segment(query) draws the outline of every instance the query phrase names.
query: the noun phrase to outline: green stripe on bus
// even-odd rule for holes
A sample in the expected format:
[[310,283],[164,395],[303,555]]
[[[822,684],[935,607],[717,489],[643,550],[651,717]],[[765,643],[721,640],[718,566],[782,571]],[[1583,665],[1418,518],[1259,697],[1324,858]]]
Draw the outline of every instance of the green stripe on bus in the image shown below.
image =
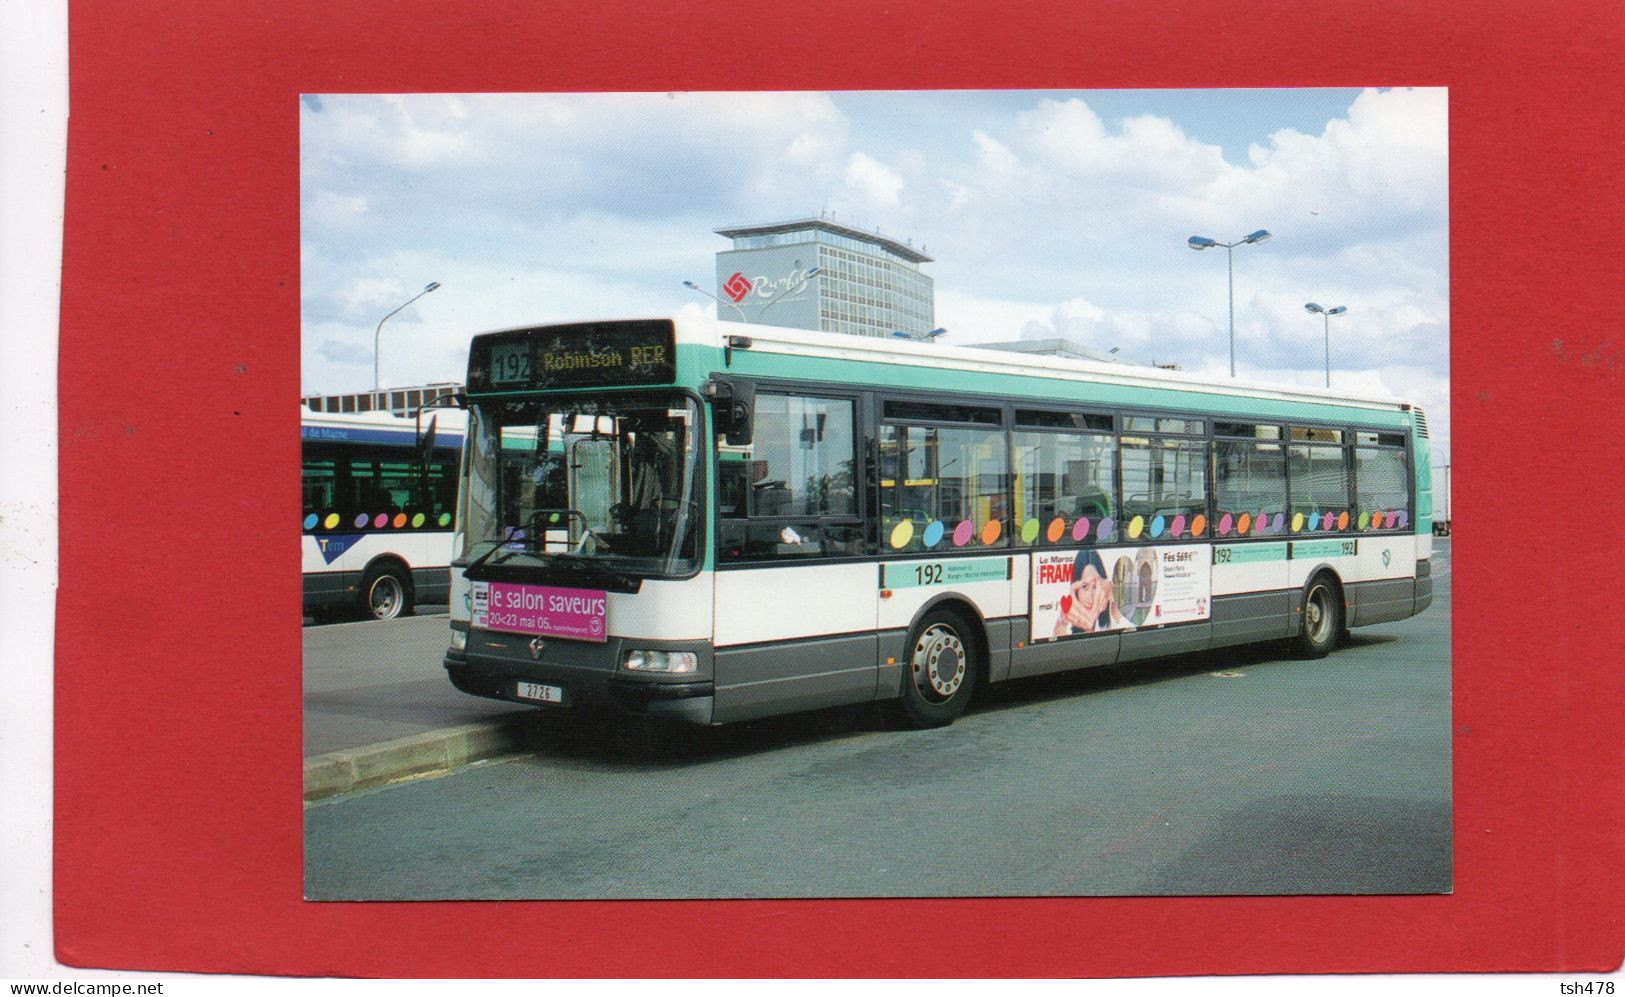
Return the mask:
[[[722,367],[720,350],[700,346],[679,347],[679,370],[689,380],[702,380],[709,369],[740,376],[779,377],[850,387],[900,388],[938,392],[963,392],[1027,398],[1054,403],[1111,406],[1119,405],[1170,408],[1202,413],[1242,415],[1258,418],[1290,419],[1296,417],[1350,421],[1373,426],[1408,427],[1408,412],[1328,402],[1257,398],[1186,389],[1176,385],[1159,387],[1065,380],[999,371],[970,370],[735,350],[731,368]],[[714,359],[707,364],[704,353],[709,352]]]
[[1292,557],[1296,559],[1343,556],[1350,556],[1357,553],[1357,540],[1350,540],[1330,539],[1332,540],[1300,541],[1292,543]]
[[883,565],[882,588],[896,589],[926,586],[944,586],[1007,579],[1009,570],[1007,557],[1000,557],[992,559],[957,559],[942,561],[913,561]]
[[1214,562],[1218,564],[1231,564],[1286,560],[1288,556],[1287,543],[1267,543],[1224,546],[1215,548]]

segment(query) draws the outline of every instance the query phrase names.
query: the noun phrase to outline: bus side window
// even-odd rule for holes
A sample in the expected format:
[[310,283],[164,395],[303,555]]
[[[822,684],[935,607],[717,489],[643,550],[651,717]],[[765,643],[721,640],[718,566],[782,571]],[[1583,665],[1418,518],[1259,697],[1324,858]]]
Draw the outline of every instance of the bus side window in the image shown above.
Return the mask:
[[757,390],[751,443],[744,446],[718,445],[718,488],[724,560],[749,561],[845,556],[862,553],[863,533],[858,515],[855,482],[856,459],[855,408],[852,399],[804,396]]

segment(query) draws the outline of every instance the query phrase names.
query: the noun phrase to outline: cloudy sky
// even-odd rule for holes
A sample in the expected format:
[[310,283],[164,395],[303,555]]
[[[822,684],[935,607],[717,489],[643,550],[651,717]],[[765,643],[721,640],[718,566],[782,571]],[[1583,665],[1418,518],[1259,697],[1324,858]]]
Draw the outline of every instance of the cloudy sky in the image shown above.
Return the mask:
[[1350,309],[1332,320],[1332,385],[1410,398],[1428,410],[1437,459],[1448,457],[1447,96],[1443,90],[1316,90],[307,96],[301,104],[303,392],[370,389],[376,323],[432,280],[444,285],[387,322],[379,355],[383,386],[462,379],[468,336],[483,330],[540,322],[681,312],[714,315],[715,305],[680,284],[714,280],[713,255],[731,244],[711,230],[724,225],[820,215],[925,247],[936,291],[936,319],[956,344],[1062,335],[1137,362],[1174,362],[1193,372],[1228,374],[1225,251],[1188,249],[1191,234],[1230,242],[1263,227],[1273,239],[1235,250],[1236,367],[1243,379],[1310,385],[1324,383],[1323,320],[1304,311],[1306,301]]

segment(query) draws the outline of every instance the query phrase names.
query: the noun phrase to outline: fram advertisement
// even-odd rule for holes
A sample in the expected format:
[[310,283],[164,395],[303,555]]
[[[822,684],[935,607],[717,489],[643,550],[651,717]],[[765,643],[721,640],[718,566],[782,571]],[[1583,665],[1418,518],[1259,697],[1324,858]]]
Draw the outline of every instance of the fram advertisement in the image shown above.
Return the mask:
[[605,620],[607,599],[605,591],[559,588],[550,586],[476,581],[472,583],[471,602],[472,625],[477,628],[599,642],[607,641]]
[[1210,614],[1211,578],[1211,552],[1208,546],[1176,546],[1073,550],[1036,553],[1032,560],[1031,640],[1036,642],[1083,634],[1130,630],[1135,628],[1207,619]]

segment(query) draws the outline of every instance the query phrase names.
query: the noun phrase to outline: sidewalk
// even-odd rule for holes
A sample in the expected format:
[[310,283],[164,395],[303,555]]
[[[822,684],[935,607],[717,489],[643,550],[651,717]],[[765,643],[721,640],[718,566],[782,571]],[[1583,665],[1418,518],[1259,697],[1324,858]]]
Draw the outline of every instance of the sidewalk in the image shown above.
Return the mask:
[[441,662],[447,642],[447,617],[442,613],[381,622],[366,621],[305,627],[302,631],[304,691],[304,797],[311,800],[453,767],[510,751],[523,721],[535,714],[532,709],[466,695],[455,689],[446,678]]

